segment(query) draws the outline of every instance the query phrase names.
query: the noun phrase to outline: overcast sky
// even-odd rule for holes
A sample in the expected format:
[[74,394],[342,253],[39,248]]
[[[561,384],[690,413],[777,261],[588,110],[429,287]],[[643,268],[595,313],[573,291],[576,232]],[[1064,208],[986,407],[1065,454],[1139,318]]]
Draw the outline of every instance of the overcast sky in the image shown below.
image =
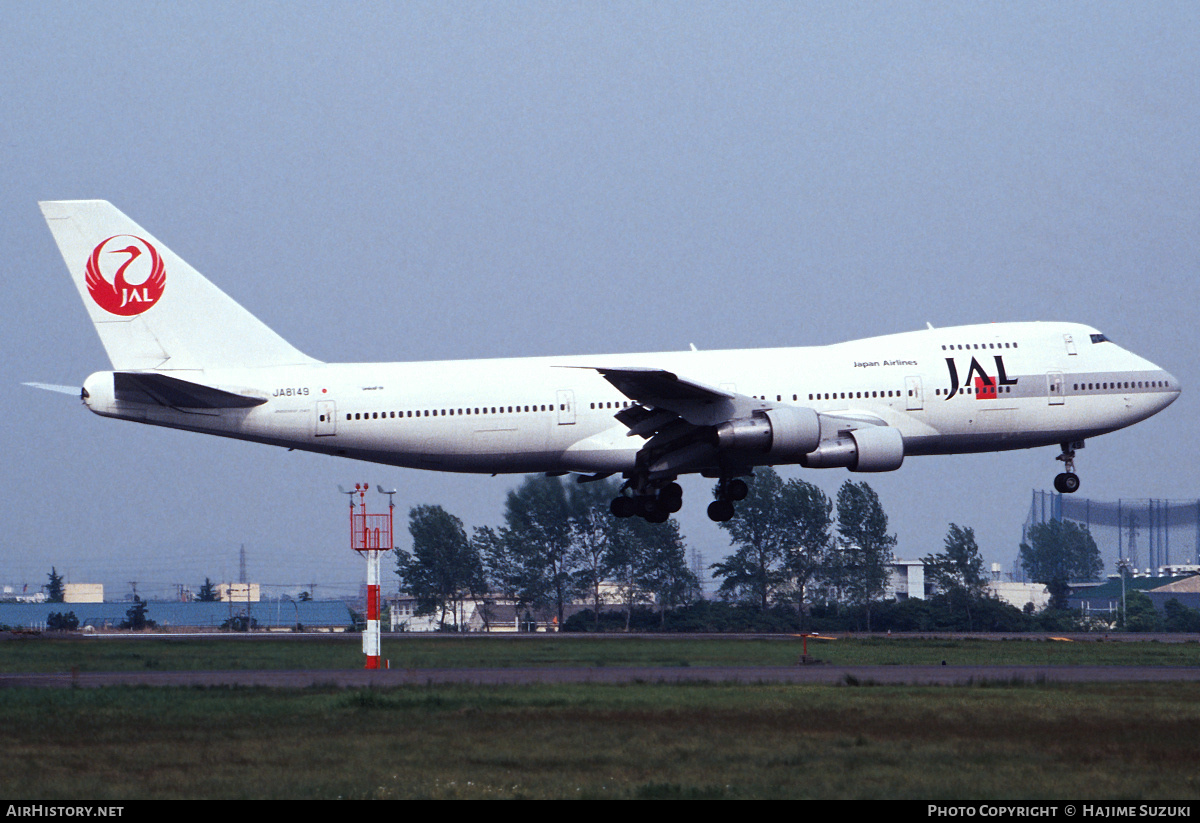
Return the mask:
[[[42,586],[52,565],[71,582],[105,582],[108,595],[169,593],[174,585],[237,577],[243,543],[250,579],[273,585],[319,584],[317,595],[356,590],[365,569],[348,547],[345,500],[336,487],[366,481],[400,489],[399,506],[438,502],[471,526],[501,523],[504,497],[520,477],[468,477],[401,470],[96,418],[72,398],[20,386],[26,380],[73,385],[109,365],[36,204],[41,199],[108,199],[304,352],[326,361],[413,360],[820,344],[917,328],[992,321],[1067,320],[1090,324],[1181,378],[1184,395],[1157,418],[1090,442],[1077,460],[1084,495],[1102,499],[1200,496],[1197,330],[1200,256],[1200,4],[1190,3],[517,3],[97,3],[0,0],[0,240],[5,251],[0,403],[3,432],[0,584]],[[986,559],[1012,567],[1032,489],[1051,488],[1057,448],[992,455],[912,458],[897,474],[864,476],[880,494],[906,559],[939,549],[950,521],[974,527]],[[726,536],[704,518],[710,482],[689,479],[680,520],[686,538],[712,562],[729,552]],[[848,472],[786,469],[835,494]]]

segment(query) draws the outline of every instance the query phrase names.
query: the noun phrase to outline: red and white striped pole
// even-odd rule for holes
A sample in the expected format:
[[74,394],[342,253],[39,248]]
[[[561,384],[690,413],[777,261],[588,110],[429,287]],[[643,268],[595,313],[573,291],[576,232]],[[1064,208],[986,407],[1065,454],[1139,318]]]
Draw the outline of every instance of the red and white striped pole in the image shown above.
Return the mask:
[[386,546],[389,550],[392,544],[393,508],[389,493],[389,512],[385,515],[367,515],[365,497],[369,484],[355,484],[355,490],[361,499],[357,513],[351,497],[351,534],[352,548],[364,556],[367,562],[367,603],[366,624],[363,636],[363,650],[366,657],[365,669],[380,669],[381,598],[380,593],[380,557]]
[[380,569],[380,551],[376,549],[365,551],[367,562],[367,608],[366,625],[363,637],[363,650],[366,657],[365,669],[378,669],[380,658],[380,587],[379,583]]

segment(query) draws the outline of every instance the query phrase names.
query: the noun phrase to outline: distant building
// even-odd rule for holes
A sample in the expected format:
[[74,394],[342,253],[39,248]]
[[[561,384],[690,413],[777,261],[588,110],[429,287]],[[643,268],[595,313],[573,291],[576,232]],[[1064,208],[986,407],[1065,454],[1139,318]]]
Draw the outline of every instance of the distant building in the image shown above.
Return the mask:
[[924,571],[924,563],[919,560],[904,560],[894,559],[892,562],[887,592],[886,596],[897,600],[914,599],[925,599],[927,595],[926,583]]
[[44,591],[40,589],[29,591],[28,586],[23,587],[19,592],[13,586],[5,585],[0,591],[0,602],[23,603],[42,603],[46,601],[46,596]]
[[1174,599],[1184,606],[1195,609],[1200,609],[1200,574],[1192,574],[1192,575],[1144,592],[1149,596],[1157,611],[1162,611],[1169,600]]
[[[1125,592],[1140,591],[1148,595],[1157,609],[1161,611],[1166,601],[1177,598],[1184,606],[1196,607],[1200,594],[1189,594],[1189,590],[1197,592],[1197,577],[1132,575],[1125,578],[1124,585]],[[1118,614],[1121,606],[1122,582],[1120,576],[1113,576],[1101,584],[1090,584],[1073,588],[1068,600],[1068,607],[1087,613]]]
[[[554,632],[559,630],[557,611],[526,608],[518,609],[513,602],[500,599],[489,599],[484,601],[467,600],[456,615],[447,605],[446,621],[448,625],[458,625],[461,631],[504,633],[529,632]],[[389,619],[386,625],[390,631],[431,632],[439,631],[440,610],[428,615],[417,615],[416,597],[401,593],[385,598]],[[590,603],[571,603],[564,607],[565,619],[592,608]],[[601,608],[602,612],[624,610],[624,605],[607,602]]]
[[[251,606],[243,602],[188,602],[151,600],[146,602],[148,617],[157,623],[160,631],[187,630],[217,630],[235,617],[248,614],[258,631],[291,631],[299,624],[309,631],[346,631],[352,628],[352,616],[346,602],[341,600],[301,601],[267,600]],[[79,620],[81,630],[116,630],[127,617],[131,604],[127,602],[60,604],[56,603],[21,603],[9,601],[0,603],[0,628],[14,628],[44,630],[50,614],[56,612],[73,612]]]
[[214,588],[219,602],[243,603],[260,601],[260,585],[255,583],[220,583]]
[[988,589],[996,597],[1002,601],[1019,609],[1024,610],[1027,604],[1032,604],[1033,611],[1041,611],[1048,605],[1050,598],[1049,593],[1045,585],[1038,583],[1029,583],[995,580],[988,582]]
[[[890,577],[886,596],[898,601],[908,599],[925,599],[938,592],[932,581],[926,579],[923,562],[919,560],[906,560],[894,559],[891,565]],[[1049,595],[1045,586],[1041,584],[1009,582],[993,580],[987,584],[989,592],[999,599],[1019,609],[1024,609],[1026,605],[1032,603],[1034,610],[1040,611],[1049,603]]]
[[65,583],[63,595],[63,603],[104,603],[104,593],[103,584],[97,583]]

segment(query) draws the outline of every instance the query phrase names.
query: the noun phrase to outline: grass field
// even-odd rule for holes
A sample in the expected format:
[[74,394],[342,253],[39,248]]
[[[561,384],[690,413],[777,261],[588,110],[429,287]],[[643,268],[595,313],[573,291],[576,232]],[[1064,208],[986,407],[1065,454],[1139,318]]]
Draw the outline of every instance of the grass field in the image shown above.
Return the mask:
[[[782,798],[1049,799],[1191,799],[1200,794],[1200,705],[1195,684],[992,684],[946,687],[679,684],[636,683],[627,685],[425,686],[382,690],[211,688],[6,689],[0,692],[0,794],[38,800],[172,798]],[[783,665],[794,662],[799,645],[785,640],[675,639],[512,639],[408,638],[384,643],[384,655],[415,661],[406,665]],[[4,670],[49,671],[67,668],[330,668],[362,666],[361,650],[355,641],[75,640],[30,639],[0,644]],[[948,662],[1197,664],[1198,644],[896,640],[826,641],[809,653],[846,664]]]
[[[383,636],[381,653],[395,668],[441,668],[541,666],[780,666],[795,664],[803,651],[800,637],[734,638],[719,636],[624,637],[617,635],[457,636],[412,634]],[[364,660],[359,635],[344,635],[302,639],[213,635],[165,639],[152,636],[75,637],[59,639],[43,635],[0,642],[0,672],[127,671],[145,669],[172,670],[283,669],[315,670],[361,668]],[[1200,666],[1200,642],[1058,642],[1043,640],[946,640],[896,636],[866,639],[808,640],[808,655],[835,665],[910,665],[946,663],[950,665],[1133,665]]]

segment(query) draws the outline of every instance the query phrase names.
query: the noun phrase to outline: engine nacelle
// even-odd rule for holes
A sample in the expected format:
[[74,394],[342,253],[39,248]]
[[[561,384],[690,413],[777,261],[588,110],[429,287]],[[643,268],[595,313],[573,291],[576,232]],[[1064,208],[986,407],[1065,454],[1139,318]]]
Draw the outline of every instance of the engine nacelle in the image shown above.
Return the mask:
[[729,421],[720,425],[716,431],[717,444],[720,449],[740,450],[756,452],[779,462],[796,462],[820,445],[820,422],[818,414],[813,409],[798,407],[781,407],[754,413],[752,417]]
[[903,437],[897,429],[885,426],[872,426],[851,430],[833,439],[822,442],[820,446],[800,460],[801,465],[808,468],[827,468],[844,467],[857,472],[879,472],[896,470],[902,465],[904,456]]

